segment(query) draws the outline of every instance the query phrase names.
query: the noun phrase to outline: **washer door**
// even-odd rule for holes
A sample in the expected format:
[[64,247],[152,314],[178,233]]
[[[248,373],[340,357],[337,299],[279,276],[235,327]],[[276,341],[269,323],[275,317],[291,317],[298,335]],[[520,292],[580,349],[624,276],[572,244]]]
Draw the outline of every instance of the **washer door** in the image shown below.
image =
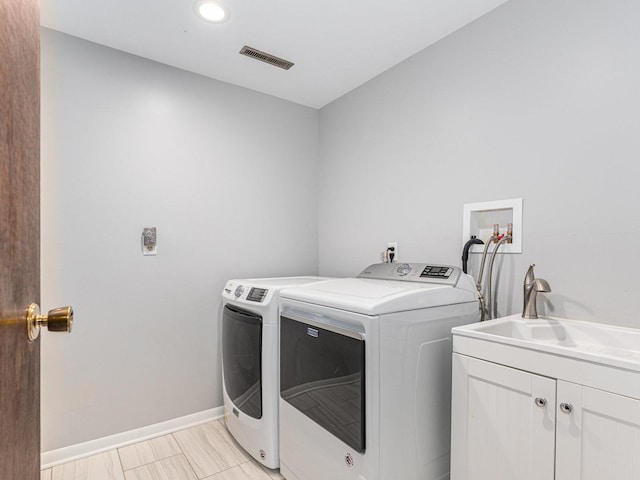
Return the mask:
[[262,367],[261,363],[262,355],[262,317],[254,313],[226,304],[223,312],[222,343],[224,385],[228,396],[236,407],[245,414],[257,419],[262,417]]
[[365,452],[365,342],[361,333],[313,322],[308,319],[295,319],[290,316],[281,316],[280,381],[280,390],[281,398],[329,432],[360,453]]

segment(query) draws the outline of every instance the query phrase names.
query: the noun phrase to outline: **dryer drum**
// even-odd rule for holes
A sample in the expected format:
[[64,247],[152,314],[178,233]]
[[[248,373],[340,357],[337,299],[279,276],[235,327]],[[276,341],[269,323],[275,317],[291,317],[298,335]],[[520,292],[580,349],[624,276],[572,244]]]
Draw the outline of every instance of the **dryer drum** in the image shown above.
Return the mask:
[[223,313],[222,339],[223,345],[223,369],[225,388],[234,405],[247,415],[257,419],[262,418],[262,360],[262,347],[261,343],[262,333],[262,317],[253,313],[226,304]]

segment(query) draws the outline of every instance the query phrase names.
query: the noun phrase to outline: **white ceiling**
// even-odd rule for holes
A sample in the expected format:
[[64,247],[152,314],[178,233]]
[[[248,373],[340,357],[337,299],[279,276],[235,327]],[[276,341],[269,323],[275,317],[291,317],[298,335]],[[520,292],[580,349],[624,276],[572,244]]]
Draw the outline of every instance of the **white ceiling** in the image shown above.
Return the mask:
[[[209,24],[197,17],[193,10],[193,0],[41,0],[41,22],[43,26],[176,67],[316,108],[320,108],[438,40],[490,11],[508,0],[220,0],[231,12],[230,20],[223,24]],[[287,71],[237,54],[244,44],[296,63]]]

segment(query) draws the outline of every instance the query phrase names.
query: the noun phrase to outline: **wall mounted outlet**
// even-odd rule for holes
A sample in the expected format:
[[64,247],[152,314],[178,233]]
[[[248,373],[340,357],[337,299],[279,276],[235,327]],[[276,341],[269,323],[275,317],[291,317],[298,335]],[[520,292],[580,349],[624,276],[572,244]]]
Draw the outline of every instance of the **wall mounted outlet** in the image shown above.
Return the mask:
[[[396,242],[392,242],[388,243],[387,248],[389,256],[388,260],[387,260],[389,263],[398,261],[398,243]],[[393,253],[393,256],[391,256],[391,253]]]
[[157,255],[157,234],[156,227],[145,227],[143,231],[141,239],[142,247],[142,251],[143,255],[147,256],[152,255]]

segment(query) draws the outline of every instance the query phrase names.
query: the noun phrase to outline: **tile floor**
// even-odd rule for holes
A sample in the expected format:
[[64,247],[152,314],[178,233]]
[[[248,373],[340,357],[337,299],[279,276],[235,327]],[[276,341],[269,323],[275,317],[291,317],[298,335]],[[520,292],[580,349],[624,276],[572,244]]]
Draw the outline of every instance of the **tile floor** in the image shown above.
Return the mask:
[[41,471],[41,480],[263,480],[284,479],[277,471],[268,470],[252,459],[229,434],[221,420],[217,420],[146,441],[113,450]]

